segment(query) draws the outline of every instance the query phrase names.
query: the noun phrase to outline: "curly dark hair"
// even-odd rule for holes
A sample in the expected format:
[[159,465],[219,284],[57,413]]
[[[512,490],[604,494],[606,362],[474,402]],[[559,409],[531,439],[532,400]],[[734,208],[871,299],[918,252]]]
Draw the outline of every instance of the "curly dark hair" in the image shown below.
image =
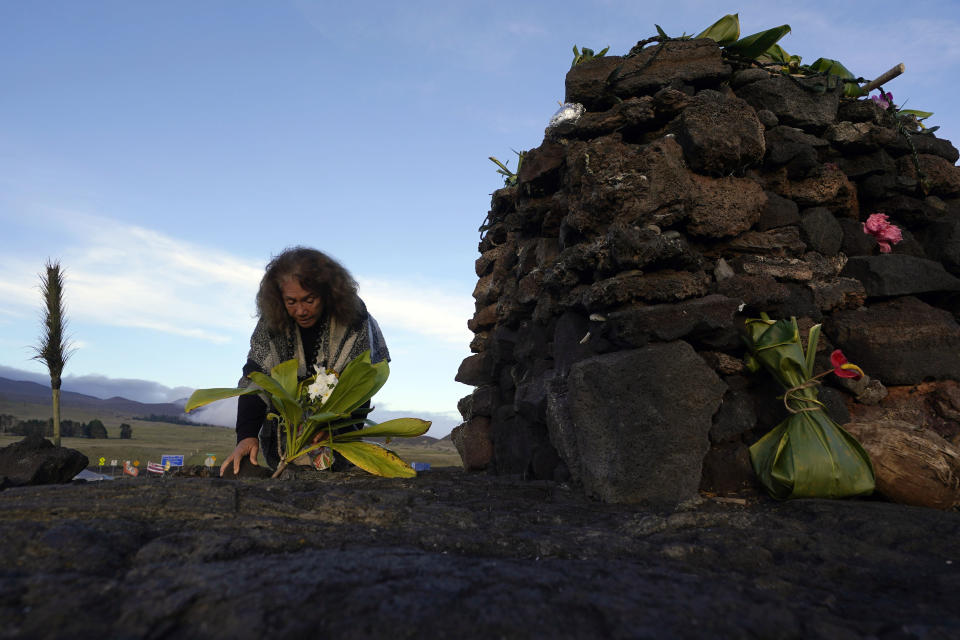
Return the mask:
[[357,294],[357,283],[346,269],[336,261],[320,251],[308,247],[296,246],[285,250],[271,259],[267,266],[256,297],[257,312],[266,322],[271,331],[281,332],[291,321],[282,298],[281,283],[288,278],[294,277],[303,289],[319,296],[323,306],[323,312],[343,323],[353,324],[360,320],[362,304]]

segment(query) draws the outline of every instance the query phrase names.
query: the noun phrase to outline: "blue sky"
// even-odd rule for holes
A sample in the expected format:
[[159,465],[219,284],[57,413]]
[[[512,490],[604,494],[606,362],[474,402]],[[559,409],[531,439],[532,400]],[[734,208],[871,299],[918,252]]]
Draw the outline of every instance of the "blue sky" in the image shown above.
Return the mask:
[[872,77],[903,61],[908,73],[887,86],[899,105],[931,111],[940,136],[960,141],[955,81],[960,75],[960,3],[955,1],[759,3],[595,1],[563,2],[315,2],[311,1],[19,2],[0,2],[0,371],[43,372],[29,356],[40,330],[37,275],[48,257],[60,259],[67,271],[67,301],[76,353],[67,365],[65,388],[96,379],[100,389],[127,390],[135,399],[159,401],[183,396],[186,388],[235,385],[255,322],[253,298],[264,264],[287,245],[304,244],[329,252],[350,269],[361,285],[361,295],[385,332],[393,358],[391,379],[374,403],[410,415],[445,414],[448,420],[430,435],[443,436],[456,422],[456,400],[471,390],[452,380],[468,349],[477,242],[491,193],[503,183],[487,157],[512,158],[512,149],[536,148],[563,92],[574,44],[622,54],[661,25],[670,35],[698,32],[726,13],[739,12],[743,35],[786,23],[794,29],[780,44],[809,63],[821,56],[838,59],[859,76]]

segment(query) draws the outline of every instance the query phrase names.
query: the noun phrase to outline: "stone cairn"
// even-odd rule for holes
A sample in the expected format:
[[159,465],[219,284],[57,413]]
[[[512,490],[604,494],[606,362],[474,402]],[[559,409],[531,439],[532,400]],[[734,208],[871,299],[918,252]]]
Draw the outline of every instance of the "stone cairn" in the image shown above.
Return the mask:
[[[703,490],[727,493],[756,487],[746,448],[788,415],[768,373],[751,374],[743,365],[742,321],[766,311],[773,319],[797,317],[802,330],[823,322],[817,370],[829,369],[828,353],[839,347],[873,379],[857,383],[829,380],[819,394],[834,419],[842,424],[857,416],[895,415],[957,439],[960,402],[960,178],[957,148],[932,134],[900,131],[892,114],[867,99],[846,99],[822,77],[793,77],[732,65],[712,40],[673,41],[576,65],[566,76],[566,101],[587,108],[580,118],[548,129],[543,144],[525,155],[515,186],[495,191],[479,247],[471,355],[464,360],[455,379],[476,388],[458,404],[464,420],[452,436],[467,469],[573,482],[591,495],[608,502],[678,503]],[[881,211],[903,230],[903,241],[885,255],[861,226],[868,215]]]

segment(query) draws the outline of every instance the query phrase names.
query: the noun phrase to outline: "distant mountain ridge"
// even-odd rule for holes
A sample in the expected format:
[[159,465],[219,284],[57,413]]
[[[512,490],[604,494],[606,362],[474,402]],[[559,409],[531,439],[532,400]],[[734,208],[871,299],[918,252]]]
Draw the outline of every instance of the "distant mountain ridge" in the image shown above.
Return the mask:
[[[143,403],[120,397],[103,399],[88,395],[69,391],[61,391],[61,405],[65,408],[79,408],[106,411],[130,417],[156,415],[164,415],[185,418],[183,406],[173,403]],[[0,399],[16,402],[50,405],[52,401],[50,387],[27,381],[18,381],[0,377]]]
[[[111,413],[129,418],[155,415],[170,416],[182,419],[188,418],[183,409],[186,398],[170,403],[143,403],[120,397],[114,397],[107,399],[69,391],[61,391],[61,404],[63,408],[85,409]],[[19,402],[49,406],[51,402],[51,392],[49,386],[27,381],[17,381],[0,377],[0,401]],[[439,439],[426,435],[402,440],[406,443],[427,446],[438,444],[441,448],[451,441],[449,434]],[[378,421],[405,416],[400,412],[382,411]]]

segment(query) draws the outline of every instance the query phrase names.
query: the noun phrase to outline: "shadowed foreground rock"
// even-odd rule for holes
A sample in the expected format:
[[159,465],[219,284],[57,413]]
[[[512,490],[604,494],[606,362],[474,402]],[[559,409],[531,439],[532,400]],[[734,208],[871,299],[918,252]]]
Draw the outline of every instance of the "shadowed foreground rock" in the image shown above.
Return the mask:
[[193,478],[146,478],[99,483],[15,488],[0,493],[0,638],[320,637],[329,638],[665,638],[956,638],[960,633],[960,551],[960,514],[868,501],[751,501],[747,505],[702,498],[671,511],[596,503],[553,482],[527,482],[438,468],[409,481],[374,478],[355,471],[286,480],[224,480]]
[[0,488],[11,486],[67,483],[88,465],[88,458],[78,451],[64,447],[57,447],[45,438],[36,435],[26,437],[19,441],[0,449]]

